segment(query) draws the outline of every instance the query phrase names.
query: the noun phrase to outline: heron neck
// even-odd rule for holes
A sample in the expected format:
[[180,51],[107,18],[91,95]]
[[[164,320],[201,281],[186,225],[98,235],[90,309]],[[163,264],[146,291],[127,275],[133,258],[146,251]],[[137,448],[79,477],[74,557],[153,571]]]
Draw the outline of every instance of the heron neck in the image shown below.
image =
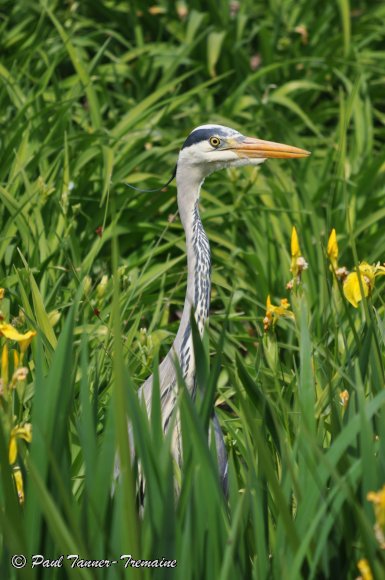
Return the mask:
[[178,354],[182,370],[186,378],[195,374],[195,364],[193,360],[190,318],[192,308],[201,336],[208,317],[210,303],[211,277],[211,258],[209,242],[201,221],[199,210],[199,193],[202,182],[195,183],[195,187],[191,182],[187,183],[182,180],[184,184],[181,189],[178,182],[178,206],[186,238],[188,280],[184,307],[181,322],[174,344],[174,348]]

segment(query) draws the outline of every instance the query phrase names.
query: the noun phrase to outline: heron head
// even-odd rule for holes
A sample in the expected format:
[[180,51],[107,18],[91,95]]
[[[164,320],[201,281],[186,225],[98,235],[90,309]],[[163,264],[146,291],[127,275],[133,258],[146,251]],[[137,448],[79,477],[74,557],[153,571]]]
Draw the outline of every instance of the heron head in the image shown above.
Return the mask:
[[188,167],[200,172],[203,179],[212,172],[225,167],[251,165],[258,165],[270,158],[296,158],[307,157],[310,153],[302,149],[284,144],[267,141],[251,137],[247,137],[235,130],[221,125],[203,125],[194,129],[183,144],[179,155],[178,166]]

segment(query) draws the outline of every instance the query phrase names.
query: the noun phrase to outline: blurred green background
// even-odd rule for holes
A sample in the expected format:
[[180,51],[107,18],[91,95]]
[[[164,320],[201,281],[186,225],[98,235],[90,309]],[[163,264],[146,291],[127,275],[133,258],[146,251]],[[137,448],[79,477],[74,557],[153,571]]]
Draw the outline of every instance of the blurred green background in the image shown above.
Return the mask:
[[[351,270],[363,259],[372,264],[385,261],[385,68],[385,4],[374,0],[328,0],[145,2],[18,1],[0,4],[0,285],[6,289],[0,313],[20,330],[37,329],[28,361],[29,377],[2,399],[0,522],[3,530],[1,572],[3,578],[150,578],[355,578],[364,572],[356,564],[366,558],[375,579],[384,574],[385,556],[379,533],[379,519],[366,495],[385,484],[384,306],[382,278],[377,279],[370,297],[356,310],[344,299],[341,285],[333,277],[326,251],[330,229],[337,228],[339,264]],[[175,183],[158,193],[135,193],[126,183],[149,188],[165,183],[173,171],[180,145],[195,126],[210,122],[231,126],[245,134],[299,146],[313,152],[307,161],[270,161],[261,168],[230,169],[208,177],[201,194],[202,219],[212,247],[213,283],[210,329],[199,351],[202,398],[214,396],[230,460],[230,494],[224,499],[216,477],[215,458],[209,454],[199,400],[195,407],[182,391],[180,408],[188,462],[181,472],[172,468],[168,440],[159,436],[156,412],[150,424],[132,394],[170,347],[177,328],[186,288],[186,261],[183,229],[177,216]],[[118,565],[101,570],[11,568],[10,559],[14,553],[40,553],[51,559],[63,553],[76,553],[85,558],[116,558],[127,552],[138,558],[177,558],[176,570],[135,570]],[[127,454],[126,415],[135,419],[138,452],[148,484],[147,502],[141,511],[135,500],[136,469],[123,461],[123,477],[112,497],[111,484],[116,441]],[[19,506],[6,455],[13,426],[32,421],[32,444],[18,443],[26,497]],[[290,274],[290,238],[293,224],[297,227],[302,254],[310,265],[297,292],[285,290]],[[275,304],[287,297],[297,320],[281,320],[267,334],[262,330],[267,294]],[[181,485],[180,500],[174,499],[174,476]],[[340,392],[351,394],[347,406],[341,404]],[[11,351],[19,348],[4,338]]]

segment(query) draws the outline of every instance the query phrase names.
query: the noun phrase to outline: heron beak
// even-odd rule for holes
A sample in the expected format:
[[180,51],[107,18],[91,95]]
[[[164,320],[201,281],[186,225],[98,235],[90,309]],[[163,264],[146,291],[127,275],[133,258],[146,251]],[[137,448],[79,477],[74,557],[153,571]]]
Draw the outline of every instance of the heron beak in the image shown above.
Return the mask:
[[301,158],[309,156],[310,152],[296,147],[284,144],[262,140],[250,137],[245,137],[240,140],[235,140],[230,144],[230,148],[240,157],[245,158]]

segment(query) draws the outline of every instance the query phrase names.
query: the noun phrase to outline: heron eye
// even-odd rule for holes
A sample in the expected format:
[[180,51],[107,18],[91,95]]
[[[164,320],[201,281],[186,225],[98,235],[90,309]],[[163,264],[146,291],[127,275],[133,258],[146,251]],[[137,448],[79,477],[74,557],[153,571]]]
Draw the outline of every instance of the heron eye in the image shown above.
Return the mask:
[[210,137],[209,142],[212,147],[217,148],[220,144],[221,142],[219,138],[214,136],[212,137]]

